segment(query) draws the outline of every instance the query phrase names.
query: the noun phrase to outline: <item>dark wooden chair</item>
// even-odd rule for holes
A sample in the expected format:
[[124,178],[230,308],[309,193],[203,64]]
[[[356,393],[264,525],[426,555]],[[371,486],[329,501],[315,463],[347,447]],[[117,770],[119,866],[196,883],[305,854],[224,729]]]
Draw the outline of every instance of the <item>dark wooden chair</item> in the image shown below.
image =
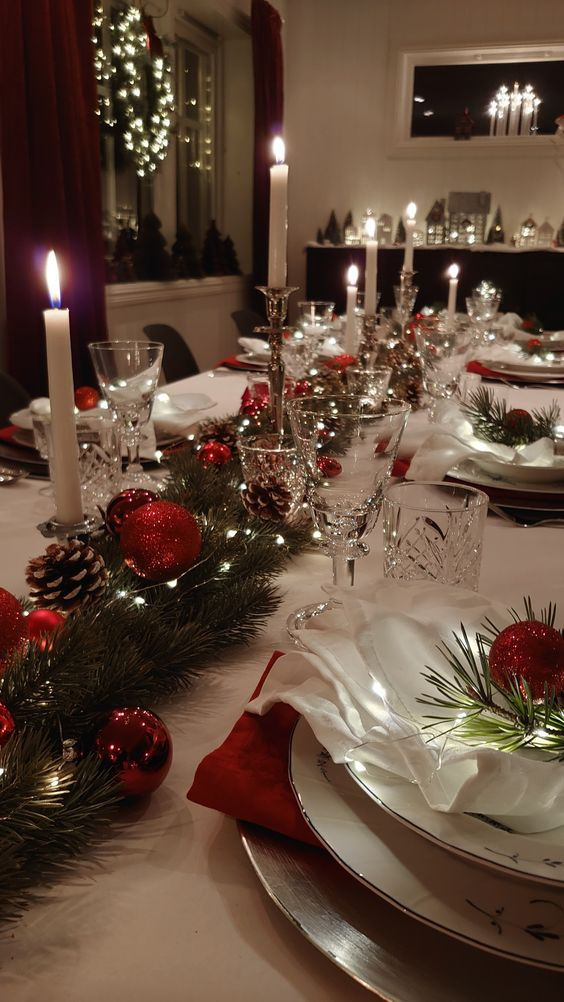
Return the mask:
[[9,418],[11,414],[20,409],[24,408],[29,404],[30,398],[26,390],[14,379],[6,373],[0,372],[0,427],[5,427],[9,422]]
[[143,328],[144,332],[150,340],[160,342],[164,345],[163,362],[162,368],[167,382],[172,382],[200,373],[199,368],[191,350],[177,330],[168,324],[150,324]]
[[240,336],[247,337],[259,337],[266,341],[266,337],[263,334],[255,333],[253,328],[267,326],[267,319],[249,308],[231,312],[231,316],[237,327]]

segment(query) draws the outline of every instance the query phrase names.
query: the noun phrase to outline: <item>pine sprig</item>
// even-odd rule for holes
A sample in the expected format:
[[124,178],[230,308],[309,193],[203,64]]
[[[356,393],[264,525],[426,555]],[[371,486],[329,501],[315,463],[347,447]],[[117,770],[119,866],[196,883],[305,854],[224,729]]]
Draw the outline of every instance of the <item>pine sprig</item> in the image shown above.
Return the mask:
[[482,386],[471,394],[469,401],[461,407],[472,426],[475,435],[487,441],[514,447],[534,442],[541,438],[546,437],[554,439],[556,428],[560,420],[560,408],[554,400],[548,408],[536,409],[516,420],[511,420],[505,399],[498,399],[492,390]]
[[17,728],[0,754],[0,921],[17,917],[42,886],[50,883],[101,838],[103,822],[120,799],[118,783],[91,753],[73,766],[62,762],[62,740],[72,738],[87,752],[99,727],[111,709],[129,705],[152,706],[176,693],[190,689],[204,672],[216,669],[219,658],[236,644],[251,642],[281,602],[274,581],[292,555],[312,544],[311,523],[271,524],[249,516],[240,500],[241,469],[237,461],[220,468],[205,469],[189,448],[170,460],[170,478],[163,496],[188,508],[198,519],[202,533],[202,550],[197,563],[172,586],[148,584],[124,566],[118,542],[112,536],[96,540],[110,574],[102,600],[69,617],[48,651],[34,644],[13,657],[0,678],[0,701],[9,708]]
[[[534,701],[527,681],[522,678],[510,678],[503,689],[492,679],[489,666],[488,649],[501,629],[489,617],[482,626],[483,633],[477,631],[473,645],[462,623],[459,634],[453,633],[455,648],[442,642],[437,648],[452,670],[448,675],[428,665],[422,676],[434,691],[423,693],[417,702],[443,711],[426,717],[431,722],[424,726],[434,734],[449,732],[463,742],[473,745],[487,744],[501,751],[512,752],[525,748],[535,749],[564,761],[564,709],[558,701],[554,690],[545,685],[543,701]],[[525,616],[521,617],[515,609],[509,610],[514,622],[537,619],[530,597],[524,600]],[[541,621],[551,627],[555,621],[556,609],[552,602],[541,614]]]

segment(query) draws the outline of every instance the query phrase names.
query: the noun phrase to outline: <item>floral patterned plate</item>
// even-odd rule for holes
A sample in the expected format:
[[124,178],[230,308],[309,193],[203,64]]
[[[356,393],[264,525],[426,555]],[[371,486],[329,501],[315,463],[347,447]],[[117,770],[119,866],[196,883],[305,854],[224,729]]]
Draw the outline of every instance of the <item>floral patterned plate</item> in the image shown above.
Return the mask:
[[564,888],[549,888],[533,881],[518,880],[473,863],[441,848],[394,819],[361,791],[344,766],[334,764],[302,719],[294,731],[291,747],[289,771],[290,780],[304,817],[321,842],[342,866],[365,885],[407,914],[436,929],[476,947],[525,963],[564,971]]

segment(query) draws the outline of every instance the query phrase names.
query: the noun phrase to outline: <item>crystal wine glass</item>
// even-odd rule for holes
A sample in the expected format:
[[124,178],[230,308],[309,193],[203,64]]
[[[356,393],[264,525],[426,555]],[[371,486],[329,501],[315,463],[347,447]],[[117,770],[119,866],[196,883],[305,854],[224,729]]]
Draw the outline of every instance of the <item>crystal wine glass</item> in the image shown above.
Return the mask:
[[[370,548],[363,540],[376,523],[384,490],[388,482],[410,409],[408,403],[392,400],[381,405],[362,395],[340,396],[330,397],[300,397],[288,402],[289,419],[306,485],[306,495],[316,527],[321,534],[324,551],[333,559],[333,584],[340,586],[353,586],[355,558],[365,555]],[[331,600],[303,607],[291,615],[288,621],[290,635],[305,627],[311,619],[337,604]]]
[[163,344],[156,342],[138,341],[92,342],[89,348],[97,378],[103,395],[119,421],[122,429],[122,438],[127,448],[128,462],[124,476],[124,485],[136,487],[155,483],[144,472],[140,462],[141,426],[149,420],[151,409],[161,370]]
[[459,376],[468,361],[472,339],[472,335],[469,325],[456,322],[450,323],[441,319],[437,322],[422,322],[415,327],[415,336],[423,367],[423,384],[432,401],[428,417],[433,420],[435,407],[438,400],[447,399],[453,396],[457,390]]

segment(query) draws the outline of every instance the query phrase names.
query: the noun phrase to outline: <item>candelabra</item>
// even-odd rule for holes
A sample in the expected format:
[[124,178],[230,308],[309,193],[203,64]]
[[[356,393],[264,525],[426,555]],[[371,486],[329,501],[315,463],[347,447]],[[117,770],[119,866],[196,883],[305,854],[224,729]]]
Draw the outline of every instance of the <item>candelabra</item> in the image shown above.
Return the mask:
[[270,359],[268,368],[269,378],[271,413],[275,429],[279,436],[283,434],[284,376],[284,363],[282,357],[283,326],[287,315],[289,296],[299,287],[288,287],[276,288],[258,285],[257,289],[264,294],[266,302],[266,311],[270,329],[269,337]]
[[400,285],[394,287],[394,292],[396,301],[396,305],[400,319],[402,338],[406,336],[407,328],[419,290],[417,286],[413,285],[413,279],[415,272],[403,269],[400,273]]

